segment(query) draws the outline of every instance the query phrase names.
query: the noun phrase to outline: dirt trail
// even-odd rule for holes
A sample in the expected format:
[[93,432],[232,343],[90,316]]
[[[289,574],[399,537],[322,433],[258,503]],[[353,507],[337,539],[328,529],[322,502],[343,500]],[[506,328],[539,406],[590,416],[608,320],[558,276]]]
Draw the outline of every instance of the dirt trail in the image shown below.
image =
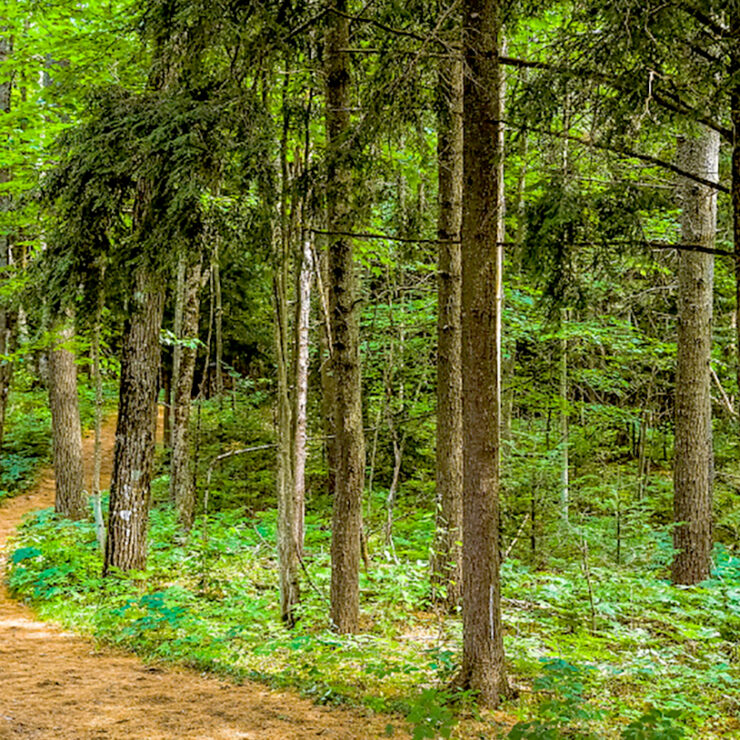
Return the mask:
[[[176,740],[182,738],[264,740],[314,739],[363,740],[384,736],[388,718],[367,716],[345,709],[318,707],[292,693],[271,691],[258,684],[235,685],[190,670],[146,665],[138,659],[109,649],[99,649],[92,641],[64,631],[50,623],[38,621],[28,608],[10,599],[4,586],[0,584],[0,739],[37,738],[52,740],[107,740],[111,739]],[[28,512],[53,505],[54,481],[52,470],[44,470],[32,491],[8,501],[0,508],[0,559],[8,537]],[[104,485],[110,479],[115,422],[109,422],[104,429]],[[93,439],[85,438],[85,459],[92,466]],[[395,738],[408,737],[397,731]]]

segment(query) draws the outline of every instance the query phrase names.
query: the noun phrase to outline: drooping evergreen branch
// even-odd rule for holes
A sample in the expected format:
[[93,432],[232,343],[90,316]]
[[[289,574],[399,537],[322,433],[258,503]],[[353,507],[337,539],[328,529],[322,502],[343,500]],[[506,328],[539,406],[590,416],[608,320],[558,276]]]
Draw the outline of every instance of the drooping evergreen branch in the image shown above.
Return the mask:
[[[536,69],[554,72],[559,74],[591,80],[608,86],[621,93],[633,92],[630,86],[615,76],[594,69],[581,69],[535,60],[529,60],[500,55],[499,62],[504,65],[527,69]],[[690,117],[694,120],[718,132],[728,141],[734,140],[732,130],[722,125],[716,121],[703,115],[673,92],[664,94],[653,89],[650,93],[650,99],[663,108],[677,114]]]
[[[695,174],[691,173],[672,163],[654,156],[639,152],[624,146],[600,141],[563,132],[537,128],[527,126],[527,130],[547,136],[559,138],[589,147],[611,152],[616,155],[630,159],[637,159],[644,162],[667,170],[717,191],[728,194],[731,192],[729,187],[717,182],[712,181]],[[512,127],[517,126],[507,121],[506,125]]]

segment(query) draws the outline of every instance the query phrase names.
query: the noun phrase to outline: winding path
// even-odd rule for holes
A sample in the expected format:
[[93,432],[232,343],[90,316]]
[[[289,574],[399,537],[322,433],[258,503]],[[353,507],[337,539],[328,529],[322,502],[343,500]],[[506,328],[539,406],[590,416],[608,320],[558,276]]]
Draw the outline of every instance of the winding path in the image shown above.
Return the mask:
[[[97,646],[90,640],[65,631],[50,623],[38,621],[28,608],[10,599],[4,585],[0,584],[0,740],[37,737],[46,740],[176,740],[185,739],[222,740],[239,738],[243,740],[367,740],[384,736],[389,719],[339,708],[318,707],[292,693],[272,691],[255,683],[236,685],[186,669],[147,665],[135,657]],[[53,470],[45,469],[32,491],[7,501],[0,509],[0,555],[2,559],[7,539],[28,512],[53,505],[54,491]],[[104,480],[109,480],[114,438],[114,421],[104,426]],[[85,460],[92,462],[92,438],[85,439]],[[402,732],[396,732],[394,738],[408,737]]]

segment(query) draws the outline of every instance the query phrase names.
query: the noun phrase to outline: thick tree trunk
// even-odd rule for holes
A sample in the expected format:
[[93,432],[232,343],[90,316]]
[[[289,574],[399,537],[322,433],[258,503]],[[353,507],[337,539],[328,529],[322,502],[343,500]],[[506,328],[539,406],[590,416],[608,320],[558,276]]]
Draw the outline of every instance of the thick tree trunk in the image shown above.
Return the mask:
[[463,66],[461,58],[441,62],[438,77],[439,94],[438,139],[438,186],[439,196],[438,229],[439,247],[438,251],[437,380],[437,430],[436,463],[437,519],[432,569],[436,597],[450,612],[460,605],[462,593],[462,555],[459,543],[462,538],[462,487],[463,479],[462,444],[461,299],[461,250],[459,242],[462,218],[463,154]]
[[104,576],[114,568],[125,570],[145,568],[147,550],[147,531],[156,424],[156,403],[160,354],[159,341],[164,300],[164,290],[158,277],[145,265],[139,265],[136,269],[128,319],[124,330],[118,415],[110,496],[110,506],[104,568]]
[[333,349],[334,403],[337,451],[336,483],[332,527],[331,618],[337,630],[343,633],[356,632],[359,627],[359,572],[362,500],[365,468],[364,434],[362,421],[358,302],[352,243],[348,237],[339,235],[335,232],[351,232],[353,225],[351,206],[352,178],[348,136],[350,125],[350,103],[349,20],[342,14],[347,12],[347,0],[338,0],[335,7],[340,13],[330,13],[326,47],[327,104],[326,112],[328,175],[326,187],[328,230],[333,233],[329,238],[329,298]]
[[193,524],[195,512],[195,490],[190,449],[189,425],[194,372],[196,359],[199,315],[199,297],[202,267],[200,256],[185,258],[181,291],[176,299],[183,304],[180,313],[180,333],[177,337],[179,355],[172,381],[172,422],[171,429],[172,451],[170,471],[170,499],[174,501],[177,509],[179,525],[188,532]]
[[71,519],[80,519],[86,515],[86,504],[84,494],[84,478],[81,425],[79,411],[77,388],[77,368],[74,354],[68,346],[74,337],[74,329],[70,318],[56,330],[55,346],[50,353],[50,376],[49,393],[52,422],[53,454],[56,484],[55,505],[55,512]]
[[[672,566],[673,583],[693,584],[709,577],[711,570],[713,462],[711,416],[710,374],[714,255],[682,249],[679,253],[678,282],[678,325],[675,410],[674,518],[676,524],[673,537],[676,552]],[[716,191],[689,179],[684,179],[681,184],[682,240],[687,245],[701,245],[713,249],[716,227]],[[679,138],[678,161],[682,169],[713,181],[718,180],[719,134],[705,129],[699,138]]]
[[494,706],[507,689],[504,667],[504,654],[500,607],[499,497],[500,375],[498,296],[500,261],[498,257],[498,227],[500,159],[499,114],[501,79],[498,58],[498,39],[500,28],[500,11],[498,0],[464,0],[464,50],[467,72],[464,88],[464,169],[462,247],[462,335],[464,474],[463,493],[463,661],[457,683],[476,691],[482,705]]

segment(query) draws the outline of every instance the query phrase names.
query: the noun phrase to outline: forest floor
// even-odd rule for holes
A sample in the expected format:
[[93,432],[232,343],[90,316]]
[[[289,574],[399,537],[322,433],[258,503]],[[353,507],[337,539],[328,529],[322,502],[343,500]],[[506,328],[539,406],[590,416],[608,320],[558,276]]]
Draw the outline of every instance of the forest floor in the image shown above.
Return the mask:
[[[385,736],[388,719],[378,715],[367,716],[357,709],[319,707],[293,693],[273,691],[253,682],[239,685],[190,670],[146,664],[136,658],[37,620],[31,610],[10,598],[4,584],[0,583],[0,740],[20,738],[46,738],[55,740],[142,739],[149,740],[179,738],[266,740],[314,739],[361,740]],[[4,568],[3,555],[7,540],[27,513],[54,505],[54,470],[47,468],[42,471],[34,488],[6,502],[0,508],[0,565]],[[115,419],[103,426],[103,481],[106,486],[111,473],[115,426]],[[93,439],[90,435],[84,442],[85,462],[92,468]],[[408,737],[397,730],[393,737]]]

